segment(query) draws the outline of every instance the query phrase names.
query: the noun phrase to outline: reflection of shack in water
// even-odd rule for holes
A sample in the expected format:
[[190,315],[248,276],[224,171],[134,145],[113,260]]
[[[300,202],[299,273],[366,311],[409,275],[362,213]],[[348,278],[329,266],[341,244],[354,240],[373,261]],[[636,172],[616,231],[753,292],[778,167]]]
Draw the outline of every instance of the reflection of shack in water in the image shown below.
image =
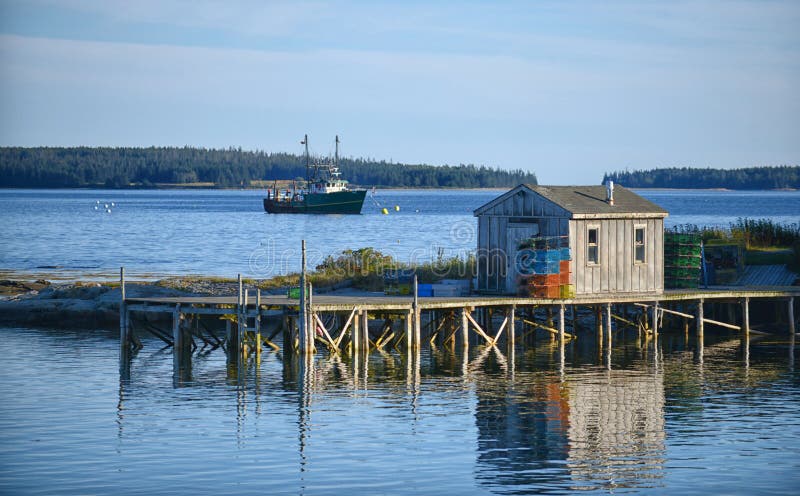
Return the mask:
[[536,377],[526,382],[533,385],[524,390],[502,389],[485,390],[478,382],[478,402],[476,416],[479,449],[476,478],[498,492],[540,490],[571,479],[575,489],[653,486],[653,479],[662,478],[664,445],[664,390],[662,376],[651,372],[630,370],[603,371],[575,376],[562,383],[557,377]]
[[614,370],[569,380],[569,448],[567,464],[574,480],[589,486],[638,487],[649,485],[649,480],[662,477],[665,435],[664,426],[664,406],[665,400],[663,378],[660,373],[631,370]]

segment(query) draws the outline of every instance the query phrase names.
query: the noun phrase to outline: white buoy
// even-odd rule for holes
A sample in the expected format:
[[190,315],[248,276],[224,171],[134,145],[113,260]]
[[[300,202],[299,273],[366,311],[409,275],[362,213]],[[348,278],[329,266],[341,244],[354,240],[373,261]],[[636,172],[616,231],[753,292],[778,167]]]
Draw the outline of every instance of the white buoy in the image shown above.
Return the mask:
[[104,208],[108,209],[109,207],[110,206],[106,203],[105,205],[104,203]]
[[113,203],[112,201],[111,206],[114,207],[115,205],[114,201]]
[[111,209],[107,209],[106,212],[110,214],[111,213]]
[[96,204],[100,205],[98,204],[100,203],[99,200],[96,200]]

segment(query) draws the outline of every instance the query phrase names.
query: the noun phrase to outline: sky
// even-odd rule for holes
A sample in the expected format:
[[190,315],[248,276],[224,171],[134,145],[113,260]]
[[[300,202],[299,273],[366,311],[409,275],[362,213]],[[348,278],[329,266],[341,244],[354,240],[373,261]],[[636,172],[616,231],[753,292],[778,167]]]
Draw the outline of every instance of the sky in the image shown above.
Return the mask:
[[356,2],[157,0],[0,0],[0,146],[190,146],[302,153],[300,140],[307,133],[312,153],[330,154],[336,133],[341,137],[343,156],[435,165],[467,163],[535,172],[541,184],[599,184],[604,172],[674,166],[729,168],[800,163],[800,1],[716,1],[450,1]]

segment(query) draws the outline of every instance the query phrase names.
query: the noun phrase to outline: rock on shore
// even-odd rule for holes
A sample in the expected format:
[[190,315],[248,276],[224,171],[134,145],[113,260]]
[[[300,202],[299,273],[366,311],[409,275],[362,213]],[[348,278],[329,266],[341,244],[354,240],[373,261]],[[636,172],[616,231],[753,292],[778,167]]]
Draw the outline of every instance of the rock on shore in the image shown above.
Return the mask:
[[[120,291],[118,286],[114,287],[97,283],[83,283],[56,285],[46,284],[42,281],[31,283],[16,281],[0,281],[0,295],[4,295],[0,302],[0,323],[18,325],[43,326],[61,328],[115,328],[119,326],[119,313]],[[177,296],[191,294],[184,291],[160,286],[156,284],[140,284],[135,283],[126,285],[127,296]]]

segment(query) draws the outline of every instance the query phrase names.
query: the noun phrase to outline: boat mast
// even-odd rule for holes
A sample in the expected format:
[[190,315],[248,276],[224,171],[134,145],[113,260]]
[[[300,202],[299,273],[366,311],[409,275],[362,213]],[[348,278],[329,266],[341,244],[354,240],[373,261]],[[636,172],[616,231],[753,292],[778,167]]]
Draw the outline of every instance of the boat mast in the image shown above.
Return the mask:
[[338,169],[338,159],[339,159],[338,155],[338,151],[339,143],[340,143],[338,135],[336,135],[335,140],[335,160],[334,164]]
[[307,134],[306,135],[305,133],[304,138],[301,142],[301,144],[305,145],[306,172],[306,179],[307,183],[310,183],[310,169],[309,154]]

